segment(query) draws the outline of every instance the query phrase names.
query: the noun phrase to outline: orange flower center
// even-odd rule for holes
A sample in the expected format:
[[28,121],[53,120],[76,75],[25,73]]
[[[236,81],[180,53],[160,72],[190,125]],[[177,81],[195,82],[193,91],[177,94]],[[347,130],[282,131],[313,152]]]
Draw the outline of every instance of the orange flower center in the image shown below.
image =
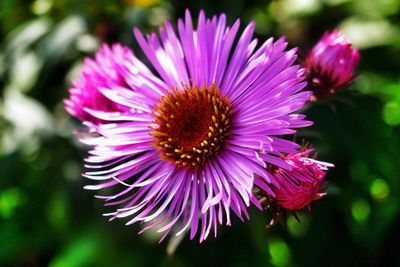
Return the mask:
[[229,136],[231,113],[229,101],[227,97],[221,97],[220,91],[214,84],[209,87],[204,86],[200,87],[193,85],[190,87],[184,85],[184,90],[180,91],[175,88],[165,96],[161,97],[160,101],[155,108],[155,118],[154,122],[157,126],[151,134],[154,138],[154,145],[161,153],[162,158],[167,160],[175,164],[179,167],[185,167],[192,168],[203,165],[208,159],[216,155],[223,145],[224,140]]

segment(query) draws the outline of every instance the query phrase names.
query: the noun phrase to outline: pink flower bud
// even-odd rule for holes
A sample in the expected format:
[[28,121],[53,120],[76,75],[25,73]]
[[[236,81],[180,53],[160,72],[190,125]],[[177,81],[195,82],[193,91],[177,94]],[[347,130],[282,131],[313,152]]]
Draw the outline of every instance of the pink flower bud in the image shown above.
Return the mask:
[[335,31],[325,33],[317,44],[312,49],[307,58],[305,63],[306,75],[308,82],[307,90],[313,91],[315,97],[322,98],[339,90],[353,80],[354,71],[360,59],[360,54],[358,50],[351,47],[351,43],[347,41],[340,31],[334,30]]
[[308,206],[311,202],[320,198],[325,195],[323,187],[324,182],[324,178],[329,167],[333,167],[333,165],[329,163],[318,161],[309,157],[309,156],[313,149],[309,149],[305,151],[295,154],[290,154],[285,157],[285,161],[291,168],[291,170],[280,168],[273,169],[273,175],[281,186],[282,187],[274,187],[273,190],[275,194],[275,200],[281,207],[290,211],[296,211]]

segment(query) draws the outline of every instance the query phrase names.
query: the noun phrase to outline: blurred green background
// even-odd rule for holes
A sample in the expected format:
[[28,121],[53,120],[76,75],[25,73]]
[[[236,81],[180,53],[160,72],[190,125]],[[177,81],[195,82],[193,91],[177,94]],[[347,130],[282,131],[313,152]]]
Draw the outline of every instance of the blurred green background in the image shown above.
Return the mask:
[[[400,32],[400,2],[396,0],[333,0],[229,1],[101,0],[0,0],[0,232],[0,266],[42,266],[61,267],[96,266],[400,266],[400,258],[397,246],[400,242]],[[252,209],[252,219],[244,224],[235,219],[231,228],[221,228],[218,239],[210,238],[200,246],[197,240],[190,241],[186,236],[176,250],[168,241],[158,244],[157,237],[150,233],[137,236],[138,226],[124,226],[124,220],[109,222],[101,214],[110,211],[92,196],[93,192],[82,190],[86,181],[81,177],[83,157],[87,148],[77,143],[71,131],[80,124],[68,116],[63,108],[62,99],[66,97],[69,81],[76,75],[84,56],[92,55],[102,42],[120,42],[139,51],[132,35],[132,27],[137,26],[144,32],[155,31],[167,18],[173,21],[183,16],[186,6],[195,14],[204,8],[209,16],[225,12],[230,23],[239,17],[245,24],[252,19],[257,22],[256,35],[261,40],[274,36],[286,35],[291,45],[301,47],[301,58],[324,31],[339,27],[363,55],[358,71],[359,75],[351,88],[322,103],[313,104],[304,111],[316,124],[300,132],[300,136],[312,141],[319,151],[322,159],[332,162],[337,166],[329,174],[329,195],[313,207],[312,213],[303,215],[301,225],[290,217],[287,229],[279,225],[267,232],[265,228],[269,216]]]

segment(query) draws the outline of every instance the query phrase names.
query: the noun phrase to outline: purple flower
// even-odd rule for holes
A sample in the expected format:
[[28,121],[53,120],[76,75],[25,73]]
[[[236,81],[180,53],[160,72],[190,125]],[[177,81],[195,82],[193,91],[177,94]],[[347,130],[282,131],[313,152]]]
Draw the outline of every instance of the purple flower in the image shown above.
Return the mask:
[[[86,167],[92,169],[83,175],[98,182],[85,188],[95,190],[117,190],[113,194],[97,197],[105,200],[107,206],[117,206],[116,210],[105,215],[115,218],[130,218],[127,224],[144,223],[143,231],[152,228],[163,234],[163,239],[170,231],[178,235],[189,230],[191,239],[198,233],[202,242],[213,231],[216,237],[218,224],[231,225],[232,212],[241,219],[248,218],[247,209],[251,202],[259,205],[252,192],[255,173],[266,191],[273,195],[272,186],[281,186],[279,181],[266,169],[267,163],[290,169],[290,165],[278,157],[282,153],[295,153],[299,146],[292,142],[281,139],[280,135],[296,133],[295,128],[309,126],[311,122],[304,120],[305,116],[292,113],[301,109],[311,96],[311,92],[304,92],[304,70],[293,64],[296,59],[296,49],[285,51],[287,44],[283,38],[274,42],[272,38],[257,48],[257,39],[251,39],[255,25],[251,22],[235,42],[239,27],[239,21],[227,27],[225,14],[208,19],[200,12],[197,29],[193,28],[191,15],[187,10],[185,20],[178,20],[178,35],[169,22],[160,28],[159,38],[154,32],[144,37],[136,28],[134,32],[136,39],[156,73],[149,69],[127,50],[125,56],[120,56],[110,74],[122,78],[124,84],[109,81],[108,72],[101,72],[106,83],[94,84],[83,83],[94,87],[106,98],[118,107],[118,111],[94,107],[82,109],[102,123],[92,126],[99,136],[85,138],[83,142],[93,147],[88,158]],[[84,74],[85,81],[97,80],[100,72],[92,72],[93,76]],[[104,61],[114,62],[114,57]]]
[[116,44],[110,47],[104,44],[96,54],[95,59],[86,58],[79,79],[73,81],[73,87],[69,89],[69,99],[64,100],[65,108],[70,114],[80,120],[96,124],[103,121],[102,120],[90,114],[89,110],[94,110],[106,112],[112,112],[127,111],[130,109],[111,100],[102,94],[101,91],[104,88],[123,87],[127,87],[124,77],[120,74],[120,69],[124,63],[128,58],[133,56],[132,52],[129,48]]
[[360,54],[358,50],[351,47],[351,43],[347,41],[340,31],[334,30],[335,31],[325,33],[317,44],[313,48],[305,61],[306,75],[308,82],[307,89],[313,91],[314,95],[319,98],[326,96],[335,92],[348,84],[353,78],[354,71],[360,59]]

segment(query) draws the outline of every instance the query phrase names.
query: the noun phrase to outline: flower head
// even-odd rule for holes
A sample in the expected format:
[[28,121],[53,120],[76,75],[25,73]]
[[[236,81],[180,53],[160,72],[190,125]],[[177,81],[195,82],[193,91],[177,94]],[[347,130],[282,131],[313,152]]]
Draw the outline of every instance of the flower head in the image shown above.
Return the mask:
[[275,194],[275,199],[280,206],[290,211],[302,210],[305,207],[309,206],[312,201],[319,199],[325,194],[323,190],[324,178],[329,167],[333,167],[333,165],[325,162],[318,161],[308,157],[312,151],[311,149],[294,154],[290,154],[285,157],[285,162],[291,166],[291,170],[287,170],[280,168],[275,168],[272,172],[274,176],[282,187],[274,187],[273,190]]
[[287,166],[277,167],[279,166],[270,166],[271,173],[280,186],[272,186],[273,194],[259,190],[255,193],[261,198],[261,202],[267,202],[267,208],[272,208],[273,218],[270,224],[271,226],[279,216],[283,215],[284,219],[286,216],[286,210],[296,215],[296,212],[301,210],[306,207],[310,208],[310,203],[321,198],[325,195],[324,180],[327,170],[334,165],[332,164],[320,161],[310,157],[313,150],[303,146],[300,152],[285,155],[283,158]]
[[336,30],[330,32],[326,32],[319,41],[313,48],[306,59],[305,65],[308,84],[307,89],[312,91],[316,97],[323,97],[335,92],[348,84],[353,78],[354,71],[360,59],[360,54],[358,50],[351,47],[351,43],[347,41],[340,31]]
[[[275,42],[271,38],[257,48],[257,40],[252,38],[255,23],[251,22],[234,42],[239,30],[239,21],[227,27],[225,14],[208,19],[200,12],[197,28],[193,28],[190,12],[186,12],[185,20],[178,20],[178,36],[169,22],[160,28],[159,38],[154,32],[144,37],[136,28],[134,32],[136,39],[156,73],[153,72],[132,54],[127,51],[117,62],[114,69],[125,84],[111,82],[95,86],[104,97],[118,106],[118,111],[92,107],[82,109],[101,122],[91,127],[99,135],[81,140],[92,147],[86,167],[94,170],[86,172],[84,176],[99,182],[85,187],[94,190],[115,189],[117,193],[98,197],[104,199],[107,206],[117,206],[116,210],[108,214],[111,219],[129,217],[128,225],[137,222],[145,223],[143,231],[152,228],[166,236],[171,231],[178,235],[188,230],[192,239],[198,233],[202,242],[213,231],[216,236],[218,224],[231,225],[231,212],[241,219],[248,217],[247,208],[251,202],[258,203],[252,193],[253,182],[255,174],[264,185],[264,189],[272,194],[272,186],[279,186],[279,182],[266,168],[266,164],[277,165],[287,164],[278,156],[282,153],[294,153],[298,148],[297,144],[281,139],[280,135],[296,133],[295,128],[309,126],[311,122],[304,120],[305,115],[295,114],[309,99],[312,93],[301,90],[305,87],[304,72],[298,65],[293,65],[296,59],[296,50],[285,51],[287,44],[283,38]],[[99,72],[91,72],[92,76],[85,78],[89,80],[96,78]],[[103,79],[107,80],[108,73],[102,72]]]
[[112,112],[127,111],[126,107],[115,102],[103,95],[102,88],[127,87],[125,79],[120,72],[120,68],[126,58],[132,56],[132,52],[129,48],[116,44],[109,46],[104,44],[96,54],[95,59],[86,58],[79,78],[73,81],[73,87],[69,89],[69,98],[64,100],[65,108],[71,115],[82,121],[93,123],[98,123],[103,121],[90,114],[89,110],[94,110],[108,112]]

